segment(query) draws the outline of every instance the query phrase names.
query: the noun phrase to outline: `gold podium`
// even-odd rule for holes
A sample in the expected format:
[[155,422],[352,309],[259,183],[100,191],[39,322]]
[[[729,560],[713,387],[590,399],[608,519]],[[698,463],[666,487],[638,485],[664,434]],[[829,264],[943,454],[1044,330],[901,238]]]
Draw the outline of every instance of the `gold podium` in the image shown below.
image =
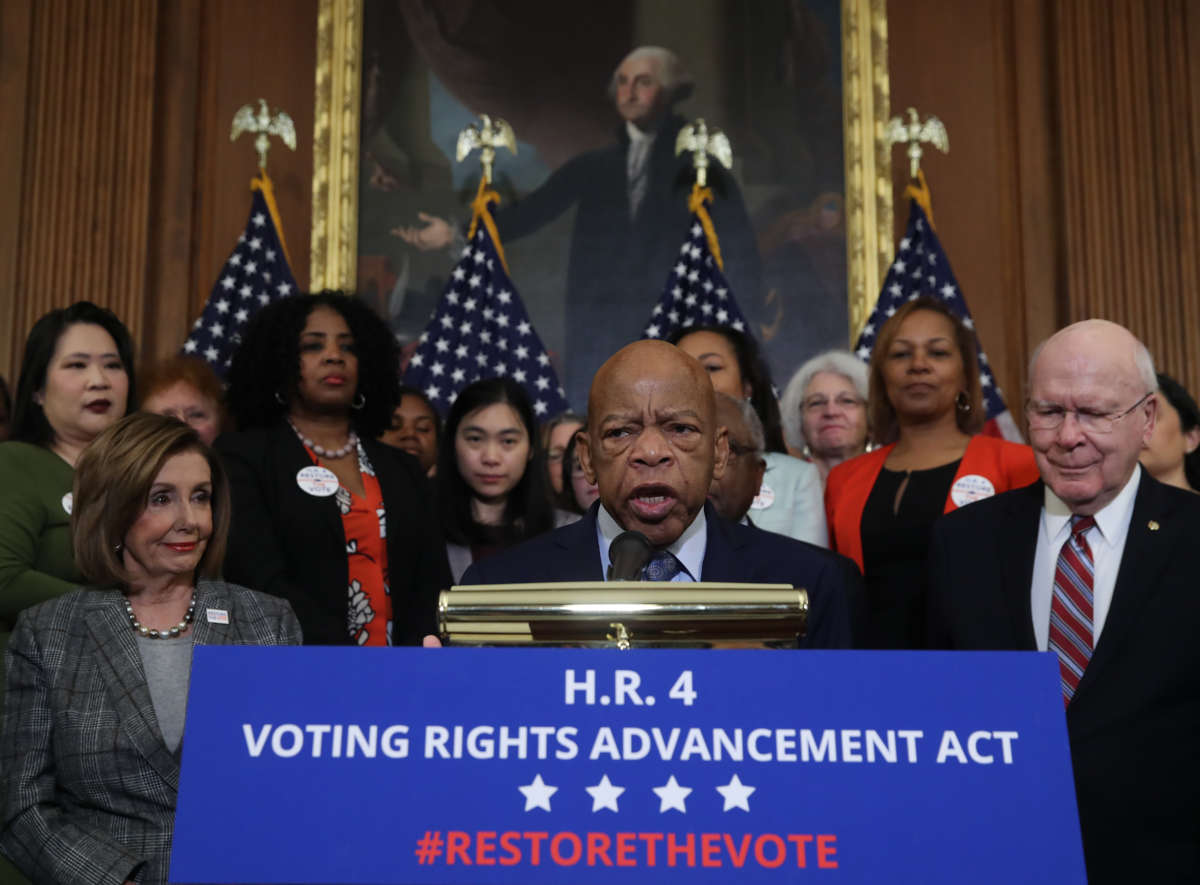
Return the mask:
[[661,583],[635,581],[581,582],[454,586],[439,596],[439,632],[444,643],[463,646],[539,646],[641,648],[702,648],[717,647],[762,648],[794,647],[807,629],[808,597],[806,590],[783,584],[685,583]]

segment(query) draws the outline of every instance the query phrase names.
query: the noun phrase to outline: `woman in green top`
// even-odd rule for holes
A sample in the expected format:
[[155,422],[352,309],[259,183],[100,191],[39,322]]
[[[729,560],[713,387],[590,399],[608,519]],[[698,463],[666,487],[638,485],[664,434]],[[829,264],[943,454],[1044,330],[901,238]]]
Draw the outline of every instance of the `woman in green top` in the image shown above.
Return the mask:
[[98,434],[124,416],[133,400],[132,343],[127,329],[114,314],[89,302],[77,302],[69,307],[48,312],[35,323],[27,339],[16,392],[9,442],[0,443],[0,590],[0,651],[6,646],[12,625],[19,611],[72,589],[81,578],[74,564],[69,524],[74,466],[80,453]]

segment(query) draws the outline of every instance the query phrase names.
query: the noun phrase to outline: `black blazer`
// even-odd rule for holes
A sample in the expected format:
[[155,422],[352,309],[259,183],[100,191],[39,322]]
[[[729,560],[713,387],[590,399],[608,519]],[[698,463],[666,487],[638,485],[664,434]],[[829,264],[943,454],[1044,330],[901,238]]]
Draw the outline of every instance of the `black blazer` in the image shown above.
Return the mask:
[[[1200,636],[1200,496],[1163,485],[1143,470],[1112,601],[1099,642],[1066,713],[1089,882],[1200,882]],[[973,504],[940,518],[935,525],[930,556],[930,619],[935,648],[1035,650],[1030,588],[1044,492],[1041,482]]]
[[[718,517],[710,505],[706,504],[707,543],[701,578],[706,581],[761,583],[785,583],[808,590],[810,609],[807,635],[801,642],[801,647],[822,648],[850,648],[851,642],[848,598],[859,590],[859,574],[851,560],[824,549],[784,536],[747,526],[732,524]],[[497,584],[533,581],[604,581],[596,525],[599,504],[595,503],[581,520],[530,540],[508,550],[475,562],[464,574],[461,584]]]
[[[343,526],[335,497],[313,497],[298,488],[296,474],[313,463],[292,430],[283,422],[277,427],[222,435],[215,444],[228,473],[232,492],[232,522],[223,574],[228,580],[289,600],[300,622],[306,644],[350,644],[347,622],[348,567]],[[389,584],[393,609],[394,644],[419,644],[423,635],[436,632],[437,594],[451,583],[441,531],[434,517],[430,487],[415,457],[379,442],[361,441],[377,475],[386,511]]]

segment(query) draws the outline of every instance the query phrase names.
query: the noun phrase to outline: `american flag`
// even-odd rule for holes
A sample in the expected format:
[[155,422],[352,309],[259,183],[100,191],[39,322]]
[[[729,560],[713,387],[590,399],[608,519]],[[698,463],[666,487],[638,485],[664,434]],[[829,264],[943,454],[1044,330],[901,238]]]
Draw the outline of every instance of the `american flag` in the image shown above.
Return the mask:
[[865,361],[869,360],[877,332],[904,302],[925,295],[941,298],[950,310],[961,318],[964,325],[975,334],[981,383],[986,409],[985,433],[1017,441],[1022,439],[1019,430],[1006,405],[1001,390],[997,387],[986,356],[979,341],[969,310],[938,238],[917,200],[912,200],[907,230],[899,243],[896,256],[888,272],[875,307],[864,326],[855,348],[856,354]]
[[696,325],[726,325],[745,333],[749,327],[728,283],[712,254],[702,225],[697,214],[693,214],[688,234],[681,247],[677,261],[669,273],[664,292],[656,304],[643,330],[644,338],[669,338],[676,330]]
[[475,381],[500,376],[510,377],[526,389],[538,417],[548,417],[569,410],[565,395],[543,343],[531,323],[520,296],[506,272],[485,224],[480,224],[472,240],[465,248],[405,370],[404,383],[423,390],[440,413],[445,414],[461,389]]
[[223,266],[202,313],[196,321],[182,349],[184,354],[203,358],[223,378],[248,320],[258,309],[272,301],[295,294],[297,287],[285,255],[280,236],[273,222],[264,190],[269,194],[269,183],[264,189],[255,179],[250,215],[233,251]]

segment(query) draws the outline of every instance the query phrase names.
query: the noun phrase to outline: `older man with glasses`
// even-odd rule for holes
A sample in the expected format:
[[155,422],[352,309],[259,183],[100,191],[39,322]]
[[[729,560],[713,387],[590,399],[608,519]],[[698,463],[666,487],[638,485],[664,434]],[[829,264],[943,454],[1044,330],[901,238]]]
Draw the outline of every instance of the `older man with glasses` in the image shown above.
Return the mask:
[[1138,457],[1154,429],[1157,409],[1154,365],[1145,347],[1128,330],[1109,322],[1091,319],[1068,327],[1047,340],[1034,354],[1026,412],[1041,481],[949,514],[936,524],[930,558],[930,619],[935,644],[954,649],[1036,649],[1056,654],[1069,734],[1088,878],[1091,883],[1200,881],[1200,761],[1196,735],[1200,720],[1200,497],[1159,483],[1138,466]]

